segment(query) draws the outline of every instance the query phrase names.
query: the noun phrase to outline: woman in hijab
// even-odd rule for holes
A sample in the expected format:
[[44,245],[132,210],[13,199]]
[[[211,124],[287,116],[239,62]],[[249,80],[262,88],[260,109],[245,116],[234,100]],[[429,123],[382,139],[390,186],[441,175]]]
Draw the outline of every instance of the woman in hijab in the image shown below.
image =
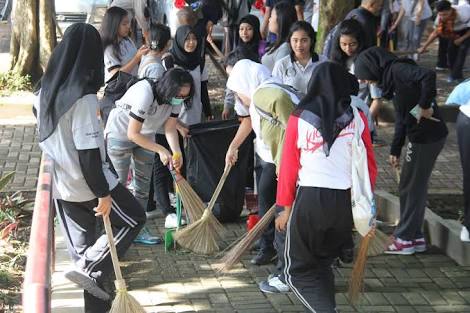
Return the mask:
[[260,51],[260,43],[261,39],[260,30],[260,23],[258,17],[251,14],[245,16],[240,20],[239,29],[239,42],[237,48],[243,50],[247,50],[259,56],[263,55]]
[[401,151],[407,136],[409,142],[406,149],[405,163],[401,172],[399,188],[400,200],[400,222],[395,230],[393,243],[388,247],[386,253],[407,255],[426,251],[426,243],[422,232],[427,194],[428,184],[435,161],[443,147],[448,132],[447,128],[440,115],[438,107],[435,103],[436,89],[436,72],[418,66],[415,62],[409,59],[399,59],[394,55],[384,49],[374,47],[366,50],[359,55],[355,63],[355,75],[362,82],[373,83],[382,89],[384,98],[393,100],[395,111],[395,132],[390,152],[389,161],[392,167],[399,169]]
[[377,170],[366,118],[361,111],[361,120],[355,120],[351,106],[351,96],[358,94],[358,80],[337,63],[323,62],[316,67],[310,80],[307,93],[289,119],[286,131],[278,183],[276,204],[284,209],[276,219],[275,224],[278,231],[287,230],[285,242],[285,264],[284,273],[288,284],[309,312],[336,313],[334,278],[332,267],[333,260],[341,255],[343,247],[350,245],[353,225],[351,201],[351,145],[355,129],[359,126],[362,139],[367,150],[368,167],[372,186],[374,186]]
[[201,91],[200,44],[201,40],[190,25],[179,26],[176,32],[172,47],[167,55],[163,57],[163,64],[166,69],[176,66],[189,71],[194,80],[195,92],[191,102],[181,110],[179,117],[180,124],[179,126],[179,130],[182,136],[186,137],[188,133],[188,126],[202,122],[202,114]]
[[103,54],[100,36],[94,27],[88,24],[76,23],[68,28],[58,46],[54,49],[41,82],[39,94],[35,101],[35,108],[38,119],[40,148],[54,161],[54,184],[53,197],[64,234],[67,236],[68,250],[74,262],[74,269],[66,272],[65,276],[85,290],[85,307],[87,312],[106,312],[109,308],[109,294],[102,289],[102,282],[111,269],[106,236],[95,233],[96,216],[109,217],[114,229],[117,251],[121,255],[126,251],[145,223],[144,210],[126,188],[121,185],[107,160],[102,126],[98,118],[99,106],[96,94],[104,80],[103,61]]
[[[237,150],[253,129],[256,136],[255,144],[256,162],[260,171],[256,171],[258,188],[258,205],[260,218],[264,215],[275,202],[276,186],[277,182],[276,167],[280,158],[285,125],[289,116],[300,99],[293,91],[281,86],[278,79],[271,77],[269,69],[262,65],[246,59],[242,59],[236,63],[230,73],[226,86],[235,93],[237,100],[235,104],[235,109],[238,116],[242,117],[242,122],[226,153],[226,163],[235,164],[237,160]],[[251,260],[251,264],[262,265],[271,263],[277,257],[283,263],[283,252],[284,236],[274,232],[274,222],[263,234],[260,240],[260,252]],[[261,290],[268,292],[285,292],[289,290],[282,277],[275,275],[261,286]],[[271,120],[265,117],[270,114]]]

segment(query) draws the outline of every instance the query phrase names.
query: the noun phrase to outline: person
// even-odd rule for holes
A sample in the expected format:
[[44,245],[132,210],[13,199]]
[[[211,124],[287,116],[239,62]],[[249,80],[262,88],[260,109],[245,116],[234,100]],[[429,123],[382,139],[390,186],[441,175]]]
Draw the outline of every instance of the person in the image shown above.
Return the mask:
[[446,105],[458,105],[458,106],[467,104],[470,100],[470,79],[467,79],[455,87],[451,92],[448,97],[446,101]]
[[[163,66],[167,69],[177,66],[190,72],[190,73],[193,78],[195,89],[194,95],[190,103],[181,110],[179,117],[180,122],[178,128],[183,137],[187,137],[188,126],[202,122],[202,117],[203,109],[201,101],[201,62],[199,46],[200,40],[192,27],[188,25],[183,25],[177,28],[172,48],[163,58]],[[211,112],[205,112],[206,116]]]
[[364,48],[368,48],[373,46],[377,46],[377,33],[379,26],[380,20],[379,16],[381,12],[383,5],[383,0],[362,0],[360,6],[356,8],[351,11],[346,15],[345,20],[351,18],[355,19],[362,25],[365,35]]
[[400,206],[400,220],[394,232],[394,238],[392,244],[388,246],[386,253],[407,255],[426,250],[426,243],[422,232],[429,179],[436,159],[444,145],[448,131],[434,99],[436,95],[436,75],[434,71],[419,66],[413,61],[409,59],[399,59],[391,53],[381,48],[369,48],[361,53],[357,58],[355,64],[355,75],[360,81],[377,84],[382,90],[384,99],[392,99],[395,110],[395,132],[390,151],[389,161],[393,168],[399,168],[401,151],[407,136],[408,142],[399,184]]
[[462,72],[468,50],[470,46],[470,3],[453,8],[449,1],[443,0],[436,3],[436,9],[438,13],[434,24],[435,28],[433,32],[428,37],[423,46],[418,49],[419,54],[425,53],[429,45],[437,38],[439,38],[438,60],[436,68],[438,70],[450,68],[450,73],[447,82],[452,82],[455,80],[460,80],[464,77]]
[[266,48],[266,52],[261,59],[261,63],[272,71],[276,61],[288,55],[289,55],[289,47],[287,42],[287,38],[291,25],[298,19],[293,5],[288,2],[280,2],[275,5],[269,18],[269,31],[276,35],[276,40]]
[[462,168],[463,170],[463,185],[464,207],[464,219],[460,237],[462,242],[470,242],[470,236],[469,232],[470,228],[470,135],[470,99],[465,105],[461,105],[459,115],[458,114],[456,125],[458,142]]
[[[227,3],[227,9],[224,13],[222,18],[224,29],[224,36],[223,49],[226,57],[231,51],[234,50],[239,43],[240,39],[240,28],[242,21],[240,20],[250,14],[251,6],[252,1],[244,0],[228,0]],[[260,28],[259,23],[259,19],[258,22],[258,33]]]
[[118,253],[121,257],[125,253],[144,224],[146,219],[143,209],[133,196],[119,183],[107,158],[102,127],[97,114],[99,107],[96,93],[103,83],[104,78],[103,65],[103,52],[99,33],[93,26],[83,23],[76,23],[67,28],[62,40],[53,51],[40,84],[40,88],[34,104],[38,124],[39,146],[54,162],[53,171],[54,181],[52,195],[62,230],[66,238],[67,248],[74,264],[73,269],[65,273],[66,278],[84,288],[85,312],[104,312],[110,309],[109,294],[102,288],[103,281],[108,280],[112,269],[107,237],[96,233],[97,216],[109,218],[112,225]]
[[[275,202],[277,178],[277,169],[282,151],[282,143],[284,139],[284,132],[288,117],[300,99],[295,93],[281,85],[278,79],[270,75],[269,69],[262,65],[249,60],[240,60],[234,66],[227,81],[227,87],[235,92],[237,99],[235,106],[238,116],[242,117],[241,125],[230,145],[226,154],[226,163],[233,165],[237,160],[237,150],[251,132],[253,130],[256,135],[255,146],[256,160],[258,167],[257,175],[258,195],[258,214],[261,218]],[[260,249],[258,253],[250,262],[257,265],[269,264],[277,258],[280,269],[284,266],[284,233],[275,233],[273,222],[267,228],[262,235],[259,242]],[[286,292],[290,290],[284,280],[282,275],[274,275],[260,284],[260,290],[267,292]],[[275,121],[266,116],[276,117]]]
[[170,28],[162,24],[155,24],[151,23],[149,31],[149,51],[147,55],[143,56],[140,64],[138,70],[138,78],[149,78],[157,82],[162,76],[166,69],[163,66],[161,58],[168,50],[171,43],[171,37]]
[[151,22],[157,22],[149,20],[151,8],[147,7],[148,0],[113,0],[110,5],[110,7],[119,7],[126,10],[128,13],[129,19],[131,24],[135,24],[132,26],[133,32],[134,40],[137,39],[137,26],[138,25],[142,32],[144,39],[148,37],[149,33],[150,27]]
[[[330,60],[334,61],[348,69],[349,72],[354,75],[355,69],[354,63],[357,57],[365,48],[365,37],[363,29],[360,23],[354,19],[348,19],[341,22],[338,27],[330,56]],[[374,121],[377,118],[379,110],[382,105],[382,93],[376,84],[370,84],[360,83],[358,96],[363,100],[362,104],[366,104],[363,107],[359,108],[365,114],[368,119],[368,125],[371,132],[372,139],[374,144],[382,144],[377,137]]]
[[404,50],[410,51],[410,55],[416,62],[418,59],[418,55],[415,51],[420,47],[422,37],[428,22],[432,16],[432,11],[430,6],[428,0],[402,0],[399,14],[393,25],[391,27],[390,32],[395,31],[402,20],[404,16],[406,18],[403,21],[405,24],[406,33]]
[[304,20],[304,8],[305,0],[265,0],[265,10],[263,20],[260,31],[261,33],[261,37],[266,40],[270,41],[268,37],[269,33],[277,34],[271,30],[269,24],[273,13],[277,4],[283,2],[286,4],[292,5],[296,11],[294,13],[297,18],[293,20]]
[[129,38],[130,28],[130,21],[127,10],[117,7],[110,7],[104,15],[100,30],[104,52],[105,82],[109,81],[117,71],[121,71],[126,72],[135,76],[137,75],[138,66],[143,55],[144,55],[150,50],[145,45],[137,49],[133,41]]
[[283,209],[275,221],[277,231],[286,230],[285,249],[286,264],[284,270],[286,281],[308,312],[336,312],[334,277],[332,266],[334,259],[340,256],[344,246],[350,244],[353,225],[351,197],[352,176],[351,172],[352,160],[351,147],[356,127],[360,130],[361,137],[367,151],[367,162],[372,188],[375,183],[377,169],[365,116],[361,112],[359,120],[355,119],[351,106],[351,96],[358,93],[358,83],[356,78],[340,65],[332,62],[323,62],[316,67],[309,82],[308,91],[288,120],[278,181],[276,204]]
[[307,84],[315,67],[328,59],[324,56],[319,56],[315,51],[316,34],[312,27],[308,22],[302,21],[297,21],[291,26],[289,34],[287,38],[288,45],[290,50],[290,54],[277,61],[274,66],[272,75],[278,77],[283,83],[291,86],[304,94],[307,92]]
[[259,58],[265,53],[262,51],[259,19],[254,15],[249,14],[244,16],[240,19],[238,31],[239,39],[237,47],[242,50],[246,49],[254,53],[254,54],[258,54]]
[[[156,168],[164,167],[171,162],[178,171],[182,166],[181,151],[176,127],[178,115],[185,101],[189,102],[194,92],[194,87],[191,75],[183,69],[175,68],[165,73],[156,85],[152,85],[148,80],[141,80],[130,87],[123,97],[116,102],[116,107],[111,111],[105,131],[108,152],[111,160],[116,169],[122,184],[126,183],[131,162],[134,167],[134,174],[132,180],[135,196],[142,207],[147,208],[147,204],[149,193],[151,172],[155,156]],[[140,243],[147,244],[155,244],[159,241],[144,229],[136,240]],[[165,223],[168,228],[176,227],[176,214],[164,210],[166,219]],[[159,134],[160,141],[155,139],[155,133]],[[154,179],[159,180],[160,176]]]
[[[231,70],[232,70],[234,65],[240,60],[244,59],[248,59],[253,61],[259,63],[259,57],[257,53],[255,53],[251,50],[238,47],[228,55],[224,63],[227,74],[230,74]],[[224,108],[221,115],[222,119],[226,120],[230,118],[232,114],[232,111],[235,105],[235,94],[230,89],[226,88],[224,98]]]

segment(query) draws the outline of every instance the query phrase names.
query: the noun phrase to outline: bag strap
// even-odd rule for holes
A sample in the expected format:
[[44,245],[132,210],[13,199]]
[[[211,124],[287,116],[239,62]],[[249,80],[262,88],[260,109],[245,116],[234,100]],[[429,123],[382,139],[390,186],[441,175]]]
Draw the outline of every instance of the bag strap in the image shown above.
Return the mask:
[[262,118],[266,120],[274,126],[281,127],[279,128],[286,129],[286,127],[277,117],[273,117],[271,113],[265,111],[260,108],[255,104],[254,107],[257,112],[261,117]]

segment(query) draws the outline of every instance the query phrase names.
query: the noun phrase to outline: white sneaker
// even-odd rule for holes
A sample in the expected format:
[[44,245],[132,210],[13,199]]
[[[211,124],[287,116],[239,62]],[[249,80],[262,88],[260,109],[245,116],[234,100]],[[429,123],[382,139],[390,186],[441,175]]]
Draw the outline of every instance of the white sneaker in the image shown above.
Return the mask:
[[290,290],[289,286],[281,281],[277,275],[275,276],[270,276],[267,281],[264,281],[259,284],[259,287],[262,292],[269,293],[286,293],[290,291]]
[[464,226],[463,226],[461,231],[460,238],[462,242],[470,242],[470,235],[468,229]]
[[[178,226],[177,223],[177,217],[176,213],[171,213],[166,216],[165,223],[164,227],[168,229],[171,228],[175,228]],[[185,225],[186,223],[186,222],[182,217],[181,221],[181,225]]]

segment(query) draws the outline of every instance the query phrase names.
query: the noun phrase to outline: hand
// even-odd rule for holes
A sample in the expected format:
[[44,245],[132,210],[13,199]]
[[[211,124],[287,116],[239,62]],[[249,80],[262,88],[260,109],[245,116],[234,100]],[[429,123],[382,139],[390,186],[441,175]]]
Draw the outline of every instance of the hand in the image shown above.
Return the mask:
[[98,206],[92,210],[96,211],[95,216],[99,216],[108,217],[111,211],[112,199],[110,195],[108,195],[108,196],[100,198],[98,198]]
[[214,42],[212,36],[212,35],[213,34],[209,33],[206,38],[207,42],[210,42],[208,43],[213,44]]
[[372,100],[369,110],[370,114],[374,120],[376,119],[379,113],[380,109],[382,105],[382,99],[378,98]]
[[419,17],[416,17],[415,24],[417,26],[419,26],[421,23],[421,17],[417,18]]
[[420,114],[418,117],[418,122],[417,120],[418,124],[422,118],[431,119],[432,116],[434,111],[432,107],[431,107],[427,109],[422,109],[421,107]]
[[224,109],[222,112],[222,119],[225,120],[229,119],[231,111],[230,113],[230,109]]
[[150,50],[150,48],[144,45],[142,46],[138,49],[136,53],[136,57],[140,60],[142,57],[142,56],[147,54]]
[[456,46],[460,46],[463,42],[464,40],[461,39],[464,37],[460,37],[454,40],[454,43]]
[[180,126],[177,127],[177,129],[180,134],[183,138],[187,138],[190,137],[189,132],[189,128],[185,127],[180,125]]
[[417,49],[417,53],[420,54],[426,53],[427,51],[425,47],[421,47]]
[[177,152],[173,154],[172,159],[172,165],[176,170],[177,172],[181,172],[181,169],[183,165],[183,160],[182,156],[180,152]]
[[166,148],[162,147],[161,146],[161,150],[156,152],[159,154],[160,162],[161,160],[162,164],[166,166],[172,159],[172,155]]
[[283,210],[275,220],[275,225],[276,231],[281,232],[286,230],[287,223],[289,219],[289,212],[288,212],[285,210]]
[[212,115],[208,115],[210,116],[206,116],[206,120],[209,121],[213,120],[216,118]]
[[400,164],[399,163],[400,161],[398,156],[390,155],[389,157],[389,161],[390,165],[394,168],[399,168]]
[[394,32],[397,27],[397,24],[393,24],[389,29],[388,32],[389,34]]
[[234,166],[238,159],[238,149],[235,149],[231,147],[229,147],[227,151],[225,159],[225,163],[231,165],[229,166]]

